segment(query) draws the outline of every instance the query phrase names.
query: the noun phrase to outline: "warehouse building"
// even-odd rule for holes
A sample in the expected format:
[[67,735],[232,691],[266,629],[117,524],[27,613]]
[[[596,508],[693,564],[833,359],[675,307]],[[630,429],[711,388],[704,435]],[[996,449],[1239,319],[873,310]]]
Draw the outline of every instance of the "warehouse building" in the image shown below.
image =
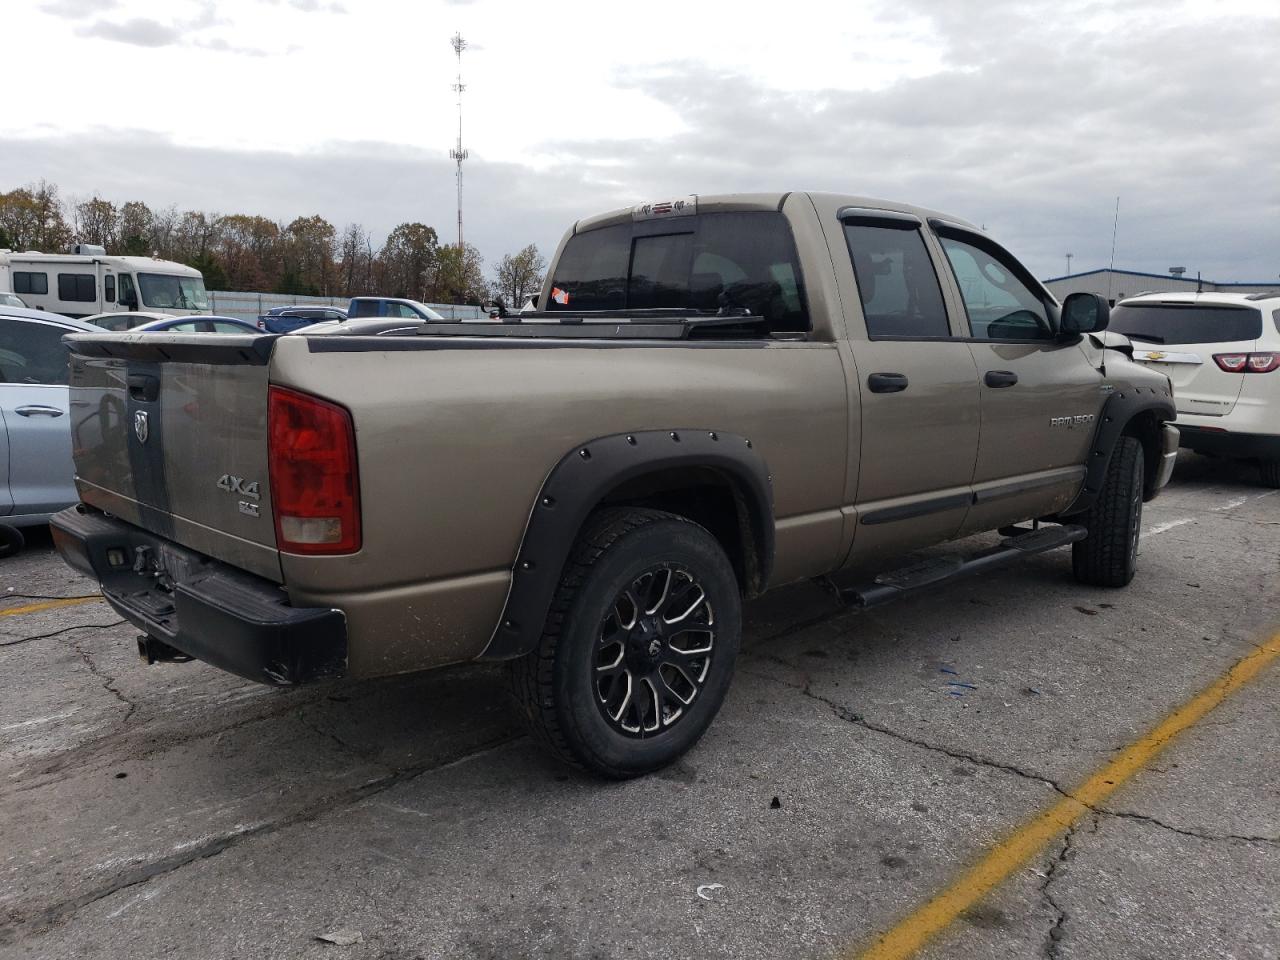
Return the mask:
[[1227,292],[1248,294],[1280,290],[1280,280],[1253,282],[1217,282],[1200,278],[1186,276],[1184,272],[1157,274],[1115,269],[1099,269],[1044,280],[1045,285],[1059,301],[1074,292],[1089,292],[1101,294],[1113,303],[1124,298],[1146,293],[1183,292]]

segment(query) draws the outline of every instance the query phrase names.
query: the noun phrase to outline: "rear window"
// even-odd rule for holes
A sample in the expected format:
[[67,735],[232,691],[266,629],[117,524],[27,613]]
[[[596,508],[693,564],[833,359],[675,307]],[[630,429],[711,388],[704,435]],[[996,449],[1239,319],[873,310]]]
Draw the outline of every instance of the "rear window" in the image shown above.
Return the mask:
[[574,235],[566,244],[556,266],[548,309],[575,312],[610,310],[681,309],[714,314],[722,309],[742,309],[768,320],[767,331],[807,331],[809,323],[797,253],[789,227],[780,212],[759,212],[702,214],[658,224],[651,222],[610,226]]
[[1118,305],[1111,310],[1109,329],[1138,340],[1166,344],[1192,344],[1257,340],[1262,334],[1262,316],[1260,311],[1251,308],[1194,304],[1138,303]]

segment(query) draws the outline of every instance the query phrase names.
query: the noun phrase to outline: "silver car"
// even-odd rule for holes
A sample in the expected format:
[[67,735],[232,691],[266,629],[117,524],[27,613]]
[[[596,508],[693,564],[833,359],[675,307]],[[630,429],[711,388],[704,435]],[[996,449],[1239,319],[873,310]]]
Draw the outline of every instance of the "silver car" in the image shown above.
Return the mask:
[[21,528],[45,524],[50,514],[78,502],[71,453],[68,378],[68,352],[61,339],[67,333],[99,330],[90,324],[42,311],[0,305],[0,557],[16,551],[23,543]]

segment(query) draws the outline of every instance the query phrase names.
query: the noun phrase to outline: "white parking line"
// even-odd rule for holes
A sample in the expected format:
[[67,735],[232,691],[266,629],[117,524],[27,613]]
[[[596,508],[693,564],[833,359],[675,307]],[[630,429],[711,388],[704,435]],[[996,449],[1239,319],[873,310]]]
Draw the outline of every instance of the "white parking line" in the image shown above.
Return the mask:
[[1271,490],[1264,493],[1235,498],[1220,506],[1213,509],[1219,512],[1224,512],[1232,510],[1249,502],[1275,495],[1280,492],[1280,490]]
[[1180,526],[1193,523],[1195,522],[1194,518],[1182,518],[1158,524],[1143,532],[1143,536],[1151,536],[1162,533]]

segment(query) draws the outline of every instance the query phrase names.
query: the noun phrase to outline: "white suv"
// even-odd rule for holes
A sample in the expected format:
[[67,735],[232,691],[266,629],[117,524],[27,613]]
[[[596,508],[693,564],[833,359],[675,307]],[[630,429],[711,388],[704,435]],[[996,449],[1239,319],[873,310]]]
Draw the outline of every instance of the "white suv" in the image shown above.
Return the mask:
[[1193,293],[1148,294],[1123,300],[1112,310],[1109,330],[1126,335],[1132,341],[1135,359],[1165,373],[1172,381],[1178,413],[1176,424],[1181,433],[1181,445],[1201,453],[1260,461],[1263,481],[1269,486],[1280,487],[1280,291],[1259,294]]

